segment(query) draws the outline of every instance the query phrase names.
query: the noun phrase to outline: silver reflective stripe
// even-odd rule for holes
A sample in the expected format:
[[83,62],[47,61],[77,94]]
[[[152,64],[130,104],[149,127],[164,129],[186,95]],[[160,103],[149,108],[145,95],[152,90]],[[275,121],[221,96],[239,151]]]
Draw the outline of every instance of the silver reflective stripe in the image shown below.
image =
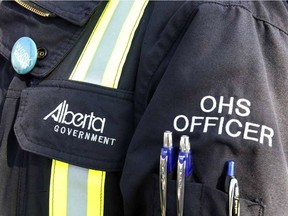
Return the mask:
[[128,16],[129,12],[133,5],[134,1],[120,1],[115,12],[114,13],[100,43],[93,60],[89,68],[85,78],[83,82],[87,82],[95,84],[101,84],[103,75],[108,62],[113,51],[123,24]]
[[[91,83],[117,89],[119,79],[121,75],[122,69],[132,42],[133,37],[140,20],[148,3],[148,0],[110,0],[107,4],[92,33],[69,79],[72,80]],[[53,165],[51,171],[50,194],[50,216],[104,216],[104,196],[106,172],[82,168],[59,161],[53,160]]]
[[77,216],[86,215],[87,201],[87,185],[88,169],[83,168],[72,165],[69,165],[68,172],[68,179],[67,194],[68,192],[67,199],[67,215],[70,216]]

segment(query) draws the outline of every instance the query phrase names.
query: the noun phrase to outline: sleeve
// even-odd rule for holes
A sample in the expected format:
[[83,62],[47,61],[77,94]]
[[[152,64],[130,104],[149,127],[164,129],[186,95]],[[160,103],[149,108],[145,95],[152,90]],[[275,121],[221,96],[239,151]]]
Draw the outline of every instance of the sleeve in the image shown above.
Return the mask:
[[[173,131],[173,144],[178,147],[181,135],[189,135],[193,157],[193,180],[186,182],[185,189],[184,215],[220,216],[227,215],[228,196],[224,189],[226,172],[225,163],[229,160],[234,160],[240,189],[241,215],[252,216],[266,215],[285,215],[288,209],[286,201],[288,197],[287,154],[287,125],[285,108],[288,103],[287,82],[288,55],[287,42],[287,33],[285,28],[268,16],[262,17],[248,7],[236,3],[226,3],[206,2],[196,7],[194,2],[187,2],[181,6],[169,20],[153,45],[143,47],[135,95],[135,107],[139,122],[129,148],[121,182],[125,212],[129,215],[160,215],[159,186],[159,156],[163,142],[162,137],[165,130]],[[176,215],[176,178],[171,178],[167,184],[167,215]],[[153,28],[147,25],[146,40],[153,34]],[[151,20],[157,16],[157,11],[151,15]],[[260,10],[267,6],[258,4]]]

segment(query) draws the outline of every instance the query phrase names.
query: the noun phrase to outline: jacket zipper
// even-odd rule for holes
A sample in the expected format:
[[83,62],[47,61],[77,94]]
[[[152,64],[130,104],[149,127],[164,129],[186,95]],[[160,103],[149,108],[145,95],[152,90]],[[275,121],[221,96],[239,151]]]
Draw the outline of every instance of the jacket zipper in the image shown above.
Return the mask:
[[40,16],[45,17],[54,17],[57,16],[53,13],[43,8],[36,4],[31,1],[27,0],[26,1],[22,0],[15,0],[16,4],[17,3],[28,10]]

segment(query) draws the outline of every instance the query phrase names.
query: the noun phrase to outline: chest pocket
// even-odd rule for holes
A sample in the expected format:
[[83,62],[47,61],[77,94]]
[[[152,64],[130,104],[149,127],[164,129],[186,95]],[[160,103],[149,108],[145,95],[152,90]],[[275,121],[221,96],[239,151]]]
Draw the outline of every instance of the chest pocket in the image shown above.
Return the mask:
[[96,169],[103,169],[109,171],[115,171],[120,169],[124,162],[125,154],[133,129],[133,112],[132,93],[119,90],[112,90],[108,88],[97,86],[84,84],[72,81],[55,81],[51,80],[42,83],[40,86],[23,90],[21,97],[21,102],[15,127],[15,132],[22,148],[28,151],[52,158],[68,162],[75,165]]
[[[72,72],[68,81],[51,80],[46,82],[42,82],[39,86],[27,89],[21,94],[21,103],[15,128],[15,132],[21,147],[25,150],[54,159],[52,163],[50,186],[50,212],[54,215],[105,215],[115,215],[116,210],[118,215],[122,214],[121,209],[108,210],[105,199],[109,200],[109,194],[113,194],[117,205],[121,205],[121,198],[119,198],[119,178],[133,130],[133,110],[132,93],[117,89],[123,66],[135,32],[148,1],[114,1],[108,2]],[[47,95],[41,99],[39,95]],[[45,115],[41,114],[45,108]],[[84,200],[80,204],[78,200]],[[30,125],[27,129],[25,125]],[[33,109],[36,105],[37,110]]]

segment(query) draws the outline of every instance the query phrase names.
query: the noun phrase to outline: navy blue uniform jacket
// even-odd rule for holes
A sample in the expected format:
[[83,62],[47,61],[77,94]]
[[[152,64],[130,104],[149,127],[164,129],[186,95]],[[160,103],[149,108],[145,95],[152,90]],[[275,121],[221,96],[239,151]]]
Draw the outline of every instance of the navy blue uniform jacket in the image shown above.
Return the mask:
[[[288,8],[287,2],[227,1],[220,2],[174,1],[152,1],[148,5],[138,27],[121,76],[118,90],[69,80],[71,72],[87,40],[105,5],[97,2],[37,2],[43,7],[53,12],[55,17],[43,18],[10,1],[2,1],[0,5],[0,105],[1,118],[0,139],[0,216],[48,216],[51,159],[55,158],[77,165],[106,171],[104,215],[148,216],[160,215],[159,186],[159,158],[163,133],[166,129],[172,131],[175,145],[179,145],[180,136],[185,134],[190,136],[194,167],[193,179],[186,184],[184,216],[227,216],[228,195],[224,191],[225,172],[224,165],[227,160],[235,160],[236,173],[240,188],[241,216],[288,216],[288,170],[287,166],[288,138],[287,110],[288,104]],[[105,129],[106,135],[124,140],[118,145],[104,146],[87,140],[83,143],[79,138],[55,132],[53,118],[43,119],[63,101],[69,102],[69,111],[91,114],[91,108],[100,104],[106,109],[99,109],[98,116],[121,109],[121,114],[116,117],[123,127],[113,127]],[[12,47],[16,40],[23,36],[28,36],[34,40],[38,47],[45,48],[49,54],[43,59],[38,61],[32,72],[26,75],[17,75],[11,65],[10,56]],[[170,179],[168,183],[167,215],[176,215],[175,179]],[[59,151],[55,151],[55,143],[62,143]],[[106,123],[112,121],[108,113]],[[68,126],[59,123],[59,128]],[[78,128],[70,125],[73,130]]]

